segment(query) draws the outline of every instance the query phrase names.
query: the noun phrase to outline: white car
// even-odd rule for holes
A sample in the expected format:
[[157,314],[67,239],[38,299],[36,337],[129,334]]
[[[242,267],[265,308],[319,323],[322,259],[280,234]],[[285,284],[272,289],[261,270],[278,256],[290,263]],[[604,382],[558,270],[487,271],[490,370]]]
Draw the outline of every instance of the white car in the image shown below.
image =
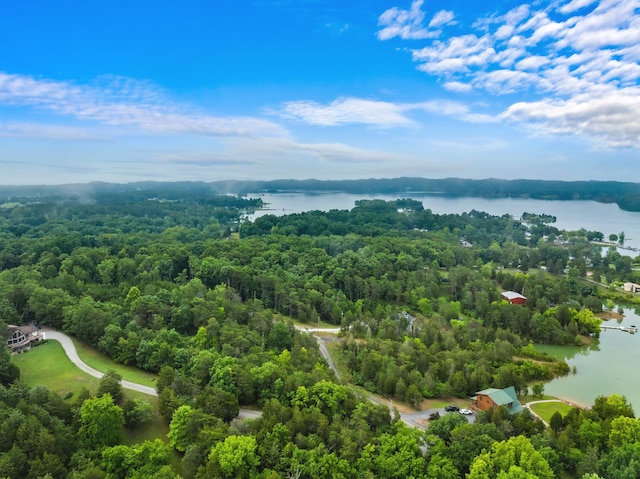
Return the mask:
[[474,412],[468,409],[461,409],[458,411],[462,414],[467,415],[472,415],[473,413]]

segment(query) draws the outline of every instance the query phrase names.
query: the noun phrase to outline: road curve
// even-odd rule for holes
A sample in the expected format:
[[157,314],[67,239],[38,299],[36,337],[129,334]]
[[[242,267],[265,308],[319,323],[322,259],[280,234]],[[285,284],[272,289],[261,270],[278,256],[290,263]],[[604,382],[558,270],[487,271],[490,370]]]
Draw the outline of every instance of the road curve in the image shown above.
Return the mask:
[[[61,344],[67,356],[74,365],[84,372],[96,378],[101,379],[105,374],[89,366],[80,359],[75,346],[71,338],[67,335],[61,332],[48,329],[42,329],[41,332],[44,333],[44,338],[57,341]],[[154,388],[125,380],[121,380],[121,387],[153,396],[159,396]],[[262,415],[261,411],[240,408],[237,419],[254,419],[258,418]]]
[[[73,342],[69,336],[60,332],[47,329],[42,330],[46,339],[56,340],[61,344],[67,356],[74,365],[86,373],[96,378],[101,379],[104,375],[104,373],[92,368],[81,360],[73,343]],[[122,387],[149,395],[154,396],[158,395],[155,388],[147,386],[124,380],[121,380]]]
[[[341,328],[318,328],[296,325],[295,328],[300,331],[313,335],[319,346],[319,350],[321,354],[326,360],[330,368],[334,371],[337,381],[341,383],[341,378],[337,368],[326,345],[328,338],[314,334],[319,332],[333,334],[338,334]],[[427,429],[420,421],[428,419],[431,414],[436,413],[442,416],[448,413],[443,407],[438,409],[431,409],[409,413],[398,412],[402,421],[409,426],[423,430]],[[391,402],[381,401],[372,396],[366,395],[368,400],[376,404],[383,405],[388,407],[392,416],[395,412]],[[475,422],[475,414],[464,416],[470,424]]]
[[[90,375],[99,379],[103,377],[103,373],[89,366],[80,359],[75,346],[73,342],[69,336],[61,332],[48,329],[42,329],[45,339],[55,340],[59,342],[63,348],[67,356],[73,364],[81,370]],[[431,413],[437,412],[442,415],[446,413],[442,408],[412,413],[400,413],[401,419],[408,425],[424,430],[424,426],[417,421],[428,418]],[[153,396],[157,396],[157,392],[154,388],[124,380],[120,381],[124,388],[136,391]],[[336,367],[322,339],[315,336],[318,341],[321,352],[329,364],[336,374],[338,380],[341,380]],[[247,409],[240,409],[238,419],[254,419],[261,416],[263,412]],[[374,403],[381,404],[380,402],[371,397],[367,398]],[[473,422],[474,417],[467,417],[468,422]],[[323,329],[322,332],[335,332],[331,330]],[[537,401],[526,405],[527,407],[531,404],[544,401]],[[304,331],[308,328],[297,328]],[[393,415],[392,407],[389,406]]]

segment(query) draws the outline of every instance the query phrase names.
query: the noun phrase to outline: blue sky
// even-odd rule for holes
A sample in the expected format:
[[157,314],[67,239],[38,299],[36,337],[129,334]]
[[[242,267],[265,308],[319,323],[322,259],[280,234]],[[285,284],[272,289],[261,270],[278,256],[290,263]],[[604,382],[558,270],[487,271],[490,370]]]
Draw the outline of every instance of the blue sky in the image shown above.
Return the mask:
[[567,0],[524,3],[507,1],[345,0],[127,1],[42,0],[5,2],[0,20],[0,184],[51,184],[95,181],[265,179],[427,177],[640,180],[640,0]]

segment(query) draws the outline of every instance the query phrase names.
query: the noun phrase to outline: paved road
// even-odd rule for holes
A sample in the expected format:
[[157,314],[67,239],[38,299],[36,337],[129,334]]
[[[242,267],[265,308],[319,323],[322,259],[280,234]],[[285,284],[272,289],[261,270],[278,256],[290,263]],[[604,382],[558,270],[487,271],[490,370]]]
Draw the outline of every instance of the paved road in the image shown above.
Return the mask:
[[311,327],[299,326],[295,326],[295,328],[301,331],[311,333],[315,333],[322,332],[332,334],[337,334],[340,332],[340,328],[321,328]]
[[[66,354],[73,364],[86,373],[99,379],[105,374],[92,368],[81,360],[71,338],[66,334],[56,331],[48,329],[42,329],[46,339],[55,340],[59,342],[63,348]],[[149,395],[154,396],[158,395],[155,388],[124,380],[121,383],[122,387],[128,389],[140,392]],[[262,415],[261,411],[240,408],[237,418],[242,419],[255,419]]]
[[[103,377],[104,373],[92,368],[81,360],[73,343],[70,337],[63,333],[47,329],[42,330],[46,339],[56,340],[61,344],[66,354],[73,364],[86,373],[99,379]],[[158,395],[155,388],[139,384],[124,380],[122,380],[121,383],[123,388],[129,389],[149,395],[156,396]]]
[[[441,416],[449,413],[442,408],[437,409],[430,409],[413,413],[399,413],[402,421],[409,426],[423,430],[427,429],[418,421],[428,419],[430,415],[437,412]],[[318,343],[320,352],[327,362],[329,366],[334,372],[337,380],[341,382],[341,378],[336,366],[326,346],[327,341],[335,340],[336,339],[313,335]],[[294,326],[300,331],[309,333],[320,332],[336,334],[340,332],[340,328],[310,328],[302,326]],[[370,401],[376,404],[387,406],[393,417],[394,409],[391,402],[381,401],[372,396],[366,396]],[[475,414],[465,416],[469,423],[475,422]]]
[[[336,378],[339,382],[342,382],[340,374],[326,346],[326,342],[335,339],[334,337],[330,339],[322,336],[313,335],[318,344],[320,352],[327,362],[330,368],[334,371]],[[340,332],[340,328],[318,328],[295,325],[294,327],[298,330],[310,334],[320,332],[332,334],[337,334]]]
[[336,378],[338,382],[342,382],[340,374],[326,346],[327,338],[315,336],[319,346],[319,350],[326,360],[331,369],[334,371]]
[[[47,329],[42,329],[46,339],[55,340],[60,343],[71,362],[84,372],[99,379],[103,377],[103,373],[89,366],[81,360],[73,343],[70,337],[63,333]],[[433,413],[438,412],[441,416],[448,413],[443,409],[431,409],[412,413],[400,413],[401,418],[407,425],[424,430],[426,428],[417,421],[426,419]],[[124,388],[136,391],[153,396],[158,396],[155,388],[150,387],[124,380],[120,381]],[[340,381],[340,375],[324,343],[327,339],[315,336],[317,340],[322,354],[336,374],[336,378]],[[261,411],[245,409],[240,409],[238,419],[255,419],[262,415]],[[299,330],[310,332],[328,332],[337,334],[340,329],[308,328],[298,327]],[[367,398],[374,403],[387,405],[393,414],[393,409],[390,404],[383,403],[371,397]],[[475,421],[475,415],[465,416],[470,423]],[[531,404],[544,401],[535,401],[524,406],[528,407]]]

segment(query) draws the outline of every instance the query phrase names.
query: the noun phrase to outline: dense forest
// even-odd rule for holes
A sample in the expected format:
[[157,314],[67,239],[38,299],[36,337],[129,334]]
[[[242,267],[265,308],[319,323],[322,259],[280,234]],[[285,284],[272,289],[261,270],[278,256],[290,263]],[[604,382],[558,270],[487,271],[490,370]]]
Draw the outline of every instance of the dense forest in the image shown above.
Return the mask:
[[[574,344],[597,340],[605,291],[585,279],[588,270],[597,283],[634,280],[632,260],[612,249],[605,254],[590,241],[603,238],[599,231],[559,231],[541,211],[525,224],[506,215],[498,218],[476,210],[460,215],[436,215],[414,200],[359,201],[351,211],[314,212],[246,221],[243,214],[261,206],[260,200],[217,195],[205,184],[146,185],[135,188],[78,188],[66,191],[14,190],[0,211],[0,330],[6,334],[7,325],[34,324],[67,332],[120,363],[157,374],[158,419],[168,424],[169,436],[126,445],[122,436],[153,417],[148,403],[123,399],[117,374],[106,375],[98,390],[63,398],[40,386],[28,387],[4,347],[0,356],[0,477],[102,478],[183,477],[343,478],[393,477],[438,478],[631,477],[639,476],[640,424],[623,396],[600,397],[590,410],[574,409],[545,425],[526,411],[513,415],[500,408],[491,413],[478,413],[473,424],[457,413],[433,419],[424,431],[407,426],[390,408],[367,400],[370,393],[419,407],[426,398],[466,398],[487,387],[513,387],[524,395],[532,385],[569,372],[567,365],[535,351],[531,343]],[[339,326],[338,348],[354,384],[341,383],[322,355],[315,337],[295,327],[295,321]],[[500,297],[504,289],[526,294],[526,305],[509,304]],[[241,406],[260,409],[259,419],[234,421]]]

